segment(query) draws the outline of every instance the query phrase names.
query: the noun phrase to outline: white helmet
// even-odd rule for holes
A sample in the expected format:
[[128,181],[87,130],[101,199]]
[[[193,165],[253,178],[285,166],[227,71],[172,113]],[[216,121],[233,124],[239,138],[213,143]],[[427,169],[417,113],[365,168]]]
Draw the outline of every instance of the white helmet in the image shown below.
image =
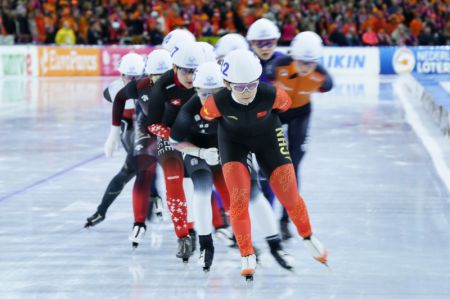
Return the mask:
[[193,86],[197,88],[206,89],[212,89],[224,87],[221,70],[220,66],[215,62],[210,61],[203,63],[199,66],[194,74],[193,82]]
[[310,31],[305,31],[297,34],[291,44],[291,49],[290,53],[293,58],[297,60],[310,61],[314,62],[318,62],[322,56],[323,50],[323,45],[322,40],[319,35],[314,32]]
[[220,56],[224,56],[233,50],[240,49],[248,49],[248,44],[246,40],[242,35],[235,33],[230,33],[225,35],[219,39],[216,45],[215,51],[217,56],[220,57]]
[[204,61],[216,61],[216,55],[214,51],[214,47],[210,44],[206,42],[197,42],[201,47],[203,51]]
[[148,55],[145,67],[145,73],[149,75],[153,75],[165,73],[167,71],[172,68],[172,59],[169,52],[163,49],[157,49],[155,50],[154,50]]
[[145,64],[142,56],[136,53],[128,53],[122,57],[119,63],[117,68],[120,73],[125,75],[132,76],[141,76],[143,73]]
[[172,60],[175,65],[179,67],[184,68],[194,69],[198,67],[204,61],[204,57],[202,47],[198,44],[194,42],[189,43],[185,43],[181,44],[179,48],[174,49],[172,52]]
[[254,22],[249,28],[246,37],[246,39],[250,41],[254,40],[258,40],[279,39],[280,37],[280,32],[277,26],[273,22],[268,19],[265,18],[261,18]]
[[221,66],[222,75],[223,79],[229,82],[234,83],[249,83],[258,79],[261,75],[262,71],[262,67],[259,59],[255,55],[254,53],[248,50],[238,49],[232,51],[225,56],[223,63]]
[[189,31],[185,29],[175,29],[168,33],[164,38],[162,44],[163,48],[167,50],[168,50],[171,54],[175,46],[179,45],[186,42],[195,42],[195,38],[193,34]]

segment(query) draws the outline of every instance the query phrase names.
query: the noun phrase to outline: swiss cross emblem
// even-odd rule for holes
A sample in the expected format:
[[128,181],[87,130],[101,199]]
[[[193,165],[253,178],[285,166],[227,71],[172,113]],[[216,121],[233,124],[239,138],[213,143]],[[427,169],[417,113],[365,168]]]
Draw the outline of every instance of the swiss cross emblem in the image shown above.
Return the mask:
[[257,113],[257,118],[259,118],[263,117],[267,115],[267,111],[262,111]]
[[177,98],[178,99],[172,99],[170,100],[170,104],[176,106],[180,106],[181,104],[181,99]]

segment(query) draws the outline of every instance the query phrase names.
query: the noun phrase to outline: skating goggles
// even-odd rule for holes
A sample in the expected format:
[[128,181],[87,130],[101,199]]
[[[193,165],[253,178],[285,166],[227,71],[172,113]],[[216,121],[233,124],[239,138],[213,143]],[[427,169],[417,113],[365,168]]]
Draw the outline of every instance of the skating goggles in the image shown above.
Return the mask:
[[268,39],[266,40],[254,40],[252,41],[256,47],[260,48],[267,47],[271,48],[272,47],[276,44],[277,40],[275,39]]
[[138,80],[141,76],[136,76],[123,74],[120,76],[123,76],[121,77],[130,81],[134,80]]
[[308,61],[300,60],[296,60],[298,65],[300,65],[308,67],[312,67],[316,65],[317,63],[314,61]]
[[186,68],[178,67],[177,65],[177,69],[184,75],[189,75],[194,73],[196,69],[190,68]]
[[214,94],[218,92],[221,88],[208,89],[196,88],[196,91],[199,96],[206,98],[213,95]]
[[259,80],[248,83],[241,84],[237,83],[230,83],[230,85],[233,91],[242,93],[246,91],[246,90],[250,92],[254,91],[258,87],[259,81]]

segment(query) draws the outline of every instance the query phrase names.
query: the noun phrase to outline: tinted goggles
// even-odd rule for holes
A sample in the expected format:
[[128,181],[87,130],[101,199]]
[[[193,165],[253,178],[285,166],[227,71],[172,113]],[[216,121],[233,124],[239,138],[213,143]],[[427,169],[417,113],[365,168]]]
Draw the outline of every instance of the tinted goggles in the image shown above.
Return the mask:
[[259,48],[268,47],[272,47],[276,44],[277,40],[275,39],[269,39],[265,40],[256,40],[252,41],[255,46]]
[[233,90],[234,91],[242,93],[246,91],[246,90],[250,92],[255,91],[258,86],[259,82],[258,80],[248,83],[239,84],[237,83],[230,83],[230,85]]
[[132,81],[132,80],[136,80],[140,78],[142,76],[135,76],[123,74],[121,74],[122,78]]
[[296,60],[298,65],[304,65],[302,66],[312,67],[316,65],[317,63],[313,61],[312,61]]
[[177,69],[184,75],[190,75],[194,73],[196,69],[189,68],[185,68],[179,67],[177,65]]
[[211,96],[220,90],[221,88],[208,89],[196,88],[196,91],[198,95],[205,98]]

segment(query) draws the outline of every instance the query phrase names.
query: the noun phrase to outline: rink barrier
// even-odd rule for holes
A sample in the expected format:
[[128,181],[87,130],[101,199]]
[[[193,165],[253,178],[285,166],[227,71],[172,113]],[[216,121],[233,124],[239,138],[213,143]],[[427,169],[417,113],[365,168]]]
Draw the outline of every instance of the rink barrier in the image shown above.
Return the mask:
[[[114,76],[119,74],[115,69],[121,56],[130,51],[145,55],[149,54],[153,48],[144,46],[38,46],[28,45],[30,46],[0,46],[0,76]],[[325,47],[321,63],[334,75],[368,75],[411,73],[430,74],[450,74],[450,46],[422,47]],[[285,53],[290,49],[286,47],[279,47],[278,50]]]
[[414,91],[414,92],[419,98],[426,111],[430,114],[433,121],[437,125],[444,135],[450,137],[450,93],[442,87],[441,82],[445,82],[449,80],[448,75],[430,75],[418,74],[414,74],[415,82],[409,85]]

